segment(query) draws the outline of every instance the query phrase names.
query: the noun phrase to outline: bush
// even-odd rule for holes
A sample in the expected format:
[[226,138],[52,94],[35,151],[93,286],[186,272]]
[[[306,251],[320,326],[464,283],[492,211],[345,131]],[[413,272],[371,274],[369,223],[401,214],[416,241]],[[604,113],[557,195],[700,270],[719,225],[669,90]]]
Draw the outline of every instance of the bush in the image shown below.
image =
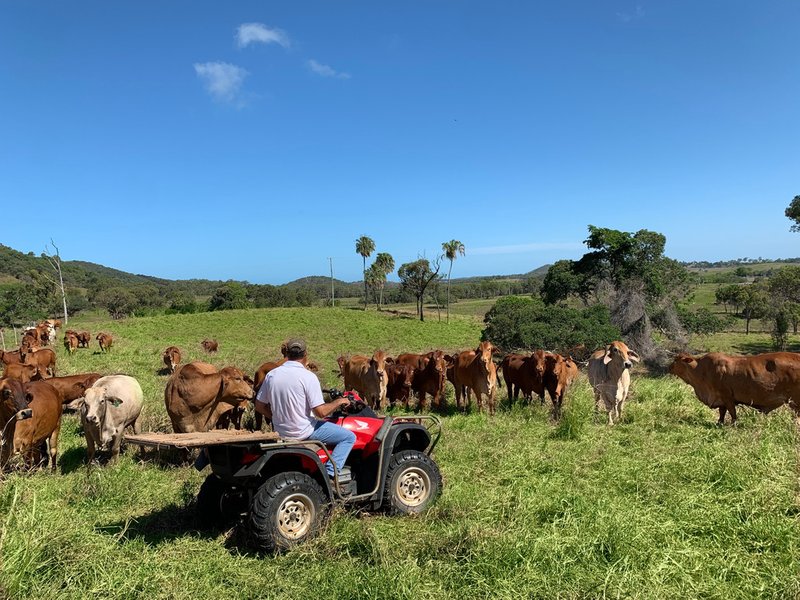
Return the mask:
[[246,289],[241,283],[235,282],[229,282],[218,288],[209,301],[209,310],[212,311],[249,308],[250,304],[246,294]]
[[687,331],[694,334],[709,335],[723,331],[731,322],[731,318],[722,318],[715,315],[707,308],[702,307],[695,311],[691,311],[686,308],[678,307],[678,315],[680,322]]
[[487,314],[485,318],[486,327],[483,331],[482,338],[505,350],[546,348],[557,350],[567,350],[580,344],[593,349],[620,337],[619,330],[610,323],[608,308],[598,305],[583,309],[578,309],[561,306],[546,306],[541,300],[522,297],[501,298]]

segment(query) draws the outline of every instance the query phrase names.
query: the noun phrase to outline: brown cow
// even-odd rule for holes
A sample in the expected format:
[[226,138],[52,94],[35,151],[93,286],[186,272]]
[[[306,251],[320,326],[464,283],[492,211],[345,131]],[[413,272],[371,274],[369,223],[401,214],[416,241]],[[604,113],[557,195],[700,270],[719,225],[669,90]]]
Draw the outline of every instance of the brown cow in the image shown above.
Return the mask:
[[181,355],[180,349],[175,346],[171,346],[166,348],[163,354],[162,359],[170,373],[174,373],[177,366],[181,361],[182,356]]
[[605,409],[608,413],[609,425],[619,422],[628,393],[630,384],[630,370],[635,362],[639,362],[639,358],[635,351],[629,349],[626,344],[620,341],[614,341],[607,346],[594,352],[589,359],[588,370],[589,381],[594,393],[596,410],[599,409],[601,399]]
[[204,339],[201,343],[203,350],[207,353],[216,353],[218,350],[218,341],[209,339]]
[[21,350],[8,351],[4,351],[0,350],[0,362],[6,365],[11,364],[20,364],[22,361],[21,354]]
[[96,339],[102,352],[109,352],[113,344],[113,338],[111,334],[103,332],[97,333]]
[[252,386],[242,372],[234,367],[226,367],[219,371],[212,365],[196,361],[178,367],[168,381],[165,390],[165,404],[175,432],[180,433],[207,431],[215,428],[221,415],[232,410],[246,400],[252,399],[254,394]]
[[32,335],[31,336],[29,332],[22,336],[20,344],[20,348],[21,352],[25,352],[29,350],[34,350],[39,348],[40,346],[38,338]]
[[778,352],[747,356],[733,356],[721,353],[711,353],[697,357],[686,354],[678,354],[670,368],[670,372],[692,386],[698,399],[710,408],[719,408],[719,426],[724,424],[726,412],[730,413],[732,425],[737,421],[736,405],[746,405],[766,414],[786,403],[793,409],[796,415],[800,418],[800,357],[797,353]]
[[382,409],[386,408],[387,402],[386,390],[388,382],[387,365],[394,362],[392,358],[387,357],[384,351],[376,350],[371,357],[356,355],[348,357],[342,356],[338,357],[337,361],[340,370],[340,374],[344,379],[344,386],[346,390],[354,390],[358,392],[366,403],[374,408],[380,407]]
[[544,350],[536,350],[531,356],[513,353],[505,356],[501,364],[502,373],[508,392],[509,403],[513,404],[517,399],[520,392],[526,400],[531,401],[533,391],[537,394],[542,402],[544,401],[544,380],[546,364],[546,356]]
[[408,401],[411,393],[415,370],[412,366],[394,362],[396,363],[387,365],[387,398],[393,404],[397,404],[401,403],[408,409]]
[[12,378],[25,383],[37,380],[44,379],[41,370],[35,365],[18,363],[14,364],[6,365],[4,373],[4,377]]
[[417,407],[423,410],[427,408],[427,395],[432,396],[432,403],[436,409],[441,409],[442,394],[444,393],[448,364],[453,362],[453,358],[439,349],[425,354],[416,354],[406,353],[397,357],[397,361],[408,366],[412,366],[415,370],[412,387],[418,398]]
[[50,377],[55,376],[56,372],[56,356],[52,349],[47,348],[43,348],[38,350],[31,350],[22,354],[22,363],[37,366],[40,372]]
[[48,384],[52,386],[60,392],[63,398],[63,402],[67,404],[83,397],[86,390],[92,386],[102,376],[98,373],[86,373],[59,377],[53,377],[46,380]]
[[15,421],[20,416],[20,412],[28,408],[28,404],[22,382],[9,378],[0,378],[0,470],[5,467],[12,453],[14,433],[16,425]]
[[454,376],[457,407],[462,408],[461,396],[466,395],[466,403],[471,402],[470,392],[475,392],[479,414],[482,410],[484,395],[487,399],[489,415],[494,415],[496,407],[495,399],[497,383],[496,368],[491,356],[498,351],[489,341],[482,341],[476,349],[462,352],[455,359]]
[[564,396],[567,389],[575,379],[578,373],[578,368],[576,363],[569,357],[566,358],[556,353],[545,353],[545,362],[544,385],[550,397],[553,407],[553,412],[554,416],[558,417],[561,411]]
[[[44,381],[36,381],[22,385],[27,408],[30,410],[29,417],[16,422],[13,433],[7,431],[6,435],[13,438],[13,453],[22,454],[28,466],[33,466],[41,461],[41,455],[40,448],[43,443],[47,442],[51,468],[55,472],[59,436],[63,406],[61,395],[57,390]],[[0,459],[0,463],[5,464],[12,453],[4,446],[3,451],[4,457]]]
[[88,348],[90,343],[91,338],[91,334],[87,331],[82,331],[84,332],[77,333],[78,343],[78,347]]
[[70,332],[66,332],[64,336],[64,345],[67,352],[71,354],[77,350],[79,344],[77,334]]

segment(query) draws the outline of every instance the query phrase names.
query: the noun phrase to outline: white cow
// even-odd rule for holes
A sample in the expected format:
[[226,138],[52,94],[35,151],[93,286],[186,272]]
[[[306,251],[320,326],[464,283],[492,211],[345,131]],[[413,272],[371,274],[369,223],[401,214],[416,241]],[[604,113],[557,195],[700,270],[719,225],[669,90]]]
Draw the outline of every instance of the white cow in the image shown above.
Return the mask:
[[628,394],[630,383],[630,370],[633,362],[639,362],[639,356],[620,341],[614,341],[605,348],[595,351],[590,357],[588,365],[588,378],[594,392],[595,402],[595,407],[598,411],[601,399],[605,409],[608,413],[609,425],[613,425],[620,420],[624,404]]
[[124,429],[130,425],[136,434],[140,432],[139,419],[143,401],[143,392],[137,380],[132,377],[124,375],[111,375],[99,379],[86,391],[81,413],[81,420],[87,442],[88,451],[87,456],[89,462],[93,461],[96,447],[102,451],[110,449],[112,462],[118,457]]

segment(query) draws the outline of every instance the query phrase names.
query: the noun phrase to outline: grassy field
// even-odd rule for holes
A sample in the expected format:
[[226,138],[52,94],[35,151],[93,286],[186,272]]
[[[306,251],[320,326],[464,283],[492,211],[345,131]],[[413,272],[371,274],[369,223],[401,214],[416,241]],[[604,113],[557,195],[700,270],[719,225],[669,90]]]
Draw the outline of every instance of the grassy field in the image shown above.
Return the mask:
[[[791,598],[800,596],[800,507],[798,434],[788,410],[764,416],[743,409],[737,428],[713,426],[717,416],[698,402],[688,387],[672,378],[634,376],[631,400],[622,424],[610,430],[593,411],[590,391],[583,375],[569,392],[565,414],[557,424],[540,405],[505,407],[495,416],[450,414],[444,418],[444,436],[435,453],[446,481],[442,497],[426,515],[413,519],[337,510],[324,533],[314,541],[283,556],[259,556],[241,546],[236,531],[200,532],[195,528],[190,504],[205,474],[139,456],[130,448],[116,466],[88,469],[76,417],[66,416],[60,446],[59,473],[10,474],[0,484],[0,596],[37,599],[76,598],[548,598],[625,597],[648,598]],[[335,384],[334,357],[339,351],[454,349],[472,347],[479,337],[480,323],[473,317],[456,317],[451,324],[345,309],[272,309],[135,319],[119,322],[69,323],[115,333],[114,352],[102,356],[94,346],[69,358],[58,348],[61,373],[95,370],[133,374],[140,380],[146,396],[145,429],[167,429],[160,358],[163,347],[175,343],[191,358],[203,358],[198,342],[208,335],[221,341],[214,365],[236,364],[250,372],[265,359],[275,358],[280,341],[291,335],[305,335],[326,384]]]

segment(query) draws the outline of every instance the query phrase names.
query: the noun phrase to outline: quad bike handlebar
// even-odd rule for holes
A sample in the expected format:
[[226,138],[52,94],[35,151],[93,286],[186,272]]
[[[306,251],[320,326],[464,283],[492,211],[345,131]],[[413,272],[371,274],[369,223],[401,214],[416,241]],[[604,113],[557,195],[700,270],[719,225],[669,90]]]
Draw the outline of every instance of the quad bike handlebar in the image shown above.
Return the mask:
[[331,400],[336,400],[340,398],[346,398],[349,400],[349,404],[343,406],[336,412],[341,412],[345,415],[351,415],[359,413],[370,407],[367,404],[363,402],[355,391],[343,391],[331,388],[332,389],[323,389],[322,392],[328,394]]

